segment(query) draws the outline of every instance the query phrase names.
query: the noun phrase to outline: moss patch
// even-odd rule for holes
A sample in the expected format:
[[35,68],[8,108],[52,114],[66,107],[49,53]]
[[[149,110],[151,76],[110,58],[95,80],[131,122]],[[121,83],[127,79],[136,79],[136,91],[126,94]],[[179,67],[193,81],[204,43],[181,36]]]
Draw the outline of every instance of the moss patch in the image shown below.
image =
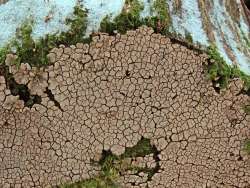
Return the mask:
[[14,53],[17,55],[17,59],[12,63],[18,66],[22,63],[27,63],[33,66],[39,67],[50,64],[47,55],[49,54],[50,50],[56,47],[60,44],[70,45],[79,42],[86,42],[84,37],[87,26],[87,11],[82,8],[84,7],[78,5],[74,8],[73,17],[66,20],[66,24],[71,28],[67,32],[63,32],[59,34],[54,34],[48,35],[36,41],[32,38],[32,28],[33,22],[29,20],[23,23],[16,33],[16,37],[8,44],[3,48],[0,49],[0,75],[4,76],[7,84],[7,86],[10,90],[12,95],[19,96],[20,100],[24,101],[25,106],[31,107],[35,104],[41,103],[41,97],[34,95],[30,95],[27,85],[17,84],[15,81],[12,74],[9,73],[8,68],[5,64],[6,55],[10,53]]
[[219,89],[223,89],[227,88],[231,74],[231,69],[220,55],[220,54],[215,46],[210,46],[208,49],[208,54],[211,61],[209,62],[208,69],[208,74],[210,79],[212,80],[214,87]]
[[214,87],[217,91],[220,91],[220,89],[224,89],[228,87],[228,82],[229,84],[230,79],[237,78],[241,78],[244,82],[244,89],[245,93],[249,93],[250,89],[250,76],[247,75],[241,71],[239,69],[237,66],[232,67],[226,64],[224,60],[221,56],[216,47],[212,45],[212,46],[209,47],[207,52],[209,56],[209,63],[207,69],[208,75],[211,80],[212,80]]
[[[148,174],[148,181],[150,181],[154,174],[157,173],[160,167],[159,164],[158,152],[155,146],[151,145],[150,140],[146,138],[142,138],[136,145],[132,147],[126,148],[124,153],[119,156],[115,155],[110,151],[103,151],[101,159],[97,163],[101,168],[100,174],[96,177],[81,181],[75,183],[58,186],[60,188],[72,188],[76,187],[83,188],[118,188],[120,187],[116,182],[119,177],[127,171],[133,171],[134,174],[138,174],[141,172]],[[152,168],[146,167],[140,167],[132,165],[130,159],[138,157],[143,157],[152,153],[156,163],[156,167]]]
[[142,3],[137,0],[127,0],[125,1],[125,5],[123,8],[122,12],[112,20],[111,19],[111,15],[106,16],[102,21],[100,25],[100,30],[101,32],[105,32],[110,34],[114,34],[114,31],[118,31],[118,32],[123,34],[126,33],[127,30],[133,30],[137,28],[142,25],[142,21],[140,17],[140,14],[141,12],[144,8],[142,4]]
[[246,151],[250,156],[250,140],[247,140],[244,144],[244,151]]
[[136,146],[126,148],[124,153],[121,156],[122,159],[127,158],[138,157],[142,157],[148,155],[152,153],[154,153],[154,147],[151,145],[150,140],[151,139],[143,138],[135,145]]
[[245,113],[248,115],[250,115],[250,103],[249,105],[245,105],[243,108]]
[[156,32],[163,34],[167,34],[168,33],[168,29],[171,24],[171,20],[169,14],[167,2],[164,0],[154,0],[154,1],[151,7],[151,12],[152,12],[156,15],[143,18],[141,18],[140,15],[144,8],[143,4],[138,0],[126,0],[122,12],[112,20],[110,15],[105,17],[102,21],[100,26],[100,30],[101,32],[105,32],[110,34],[114,34],[114,31],[116,31],[123,34],[127,31],[136,29],[142,25],[146,25],[153,28]]
[[169,14],[168,5],[166,0],[154,0],[153,4],[151,8],[151,11],[156,14],[155,16],[146,18],[143,20],[144,24],[153,28],[157,33],[166,34],[164,35],[169,34],[169,28],[171,25],[171,18]]
[[28,63],[32,66],[41,66],[49,64],[47,56],[50,50],[56,47],[60,44],[63,44],[68,46],[74,44],[78,42],[85,42],[84,36],[87,26],[87,11],[83,9],[83,7],[79,5],[74,7],[73,17],[66,19],[66,24],[71,28],[67,32],[63,32],[59,34],[51,34],[44,36],[46,37],[41,38],[36,41],[31,37],[32,31],[32,25],[33,25],[32,21],[27,21],[17,30],[16,34],[16,38],[9,43],[6,47],[0,49],[0,64],[4,64],[4,61],[7,53],[14,53],[18,56],[16,64],[19,64],[23,62]]
[[186,31],[185,34],[185,39],[187,42],[192,44],[193,43],[193,39],[191,33],[190,33]]

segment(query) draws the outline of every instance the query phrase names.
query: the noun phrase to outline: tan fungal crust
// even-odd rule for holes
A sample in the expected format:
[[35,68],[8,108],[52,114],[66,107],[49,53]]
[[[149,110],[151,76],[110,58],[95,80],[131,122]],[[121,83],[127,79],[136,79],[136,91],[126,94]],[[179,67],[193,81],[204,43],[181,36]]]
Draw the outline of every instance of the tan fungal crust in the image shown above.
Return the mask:
[[[89,44],[79,44],[69,47],[61,46],[51,51],[48,58],[55,64],[43,69],[36,70],[23,63],[19,70],[12,70],[16,82],[28,85],[31,93],[39,95],[42,99],[41,104],[34,104],[31,108],[25,107],[23,101],[19,100],[18,96],[12,96],[6,86],[6,80],[0,75],[0,187],[50,187],[64,183],[77,181],[95,176],[100,170],[98,166],[93,166],[90,161],[100,159],[102,150],[110,150],[117,155],[121,155],[127,147],[133,147],[142,137],[150,139],[159,152],[158,156],[159,170],[148,180],[148,174],[141,172],[137,174],[126,172],[119,178],[119,183],[125,187],[138,187],[167,188],[176,187],[180,188],[195,187],[236,187],[245,188],[250,186],[250,168],[249,157],[242,149],[244,141],[250,137],[250,118],[241,107],[249,101],[249,96],[241,94],[242,84],[241,80],[235,80],[230,83],[229,89],[221,94],[217,94],[211,83],[206,77],[203,66],[207,61],[207,55],[199,54],[179,44],[172,44],[169,38],[154,33],[150,28],[142,27],[134,31],[130,31],[125,35],[110,36],[102,34],[93,38],[93,42]],[[147,156],[137,158],[132,163],[140,167],[146,166],[154,168],[156,164],[151,154]]]

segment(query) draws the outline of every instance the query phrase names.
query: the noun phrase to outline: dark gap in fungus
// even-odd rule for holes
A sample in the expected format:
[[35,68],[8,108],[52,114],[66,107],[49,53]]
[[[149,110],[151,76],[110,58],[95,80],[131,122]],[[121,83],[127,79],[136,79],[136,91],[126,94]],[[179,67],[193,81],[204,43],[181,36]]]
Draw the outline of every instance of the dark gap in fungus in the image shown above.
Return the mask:
[[31,95],[29,90],[27,86],[23,84],[19,84],[15,81],[13,77],[9,79],[7,83],[8,87],[10,90],[12,95],[17,96],[19,96],[19,99],[24,101],[24,105],[27,107],[31,108],[34,104],[41,104],[41,97],[37,95]]
[[13,77],[14,76],[10,73],[9,72],[8,66],[4,65],[1,65],[0,68],[0,76],[4,76],[6,82],[6,86],[10,91],[13,96],[19,96],[19,99],[24,101],[24,106],[31,108],[34,104],[41,104],[41,97],[37,95],[31,95],[29,90],[27,86],[23,84],[18,84]]
[[237,160],[239,161],[243,161],[243,157],[241,156],[239,156]]
[[157,173],[159,172],[160,168],[160,159],[159,157],[160,151],[158,151],[155,145],[152,146],[153,154],[153,158],[156,163],[156,166],[153,168],[152,169],[148,175],[148,181],[151,181],[153,176]]
[[50,100],[54,102],[55,106],[59,108],[62,112],[64,111],[61,107],[60,103],[56,100],[51,90],[49,89],[47,88],[49,87],[47,87],[45,92]]
[[175,98],[176,100],[177,94],[171,98],[174,100]]
[[218,82],[213,80],[212,83],[214,89],[216,93],[220,94],[220,92],[221,88],[219,87]]
[[127,78],[128,77],[130,76],[130,73],[127,69],[125,73]]

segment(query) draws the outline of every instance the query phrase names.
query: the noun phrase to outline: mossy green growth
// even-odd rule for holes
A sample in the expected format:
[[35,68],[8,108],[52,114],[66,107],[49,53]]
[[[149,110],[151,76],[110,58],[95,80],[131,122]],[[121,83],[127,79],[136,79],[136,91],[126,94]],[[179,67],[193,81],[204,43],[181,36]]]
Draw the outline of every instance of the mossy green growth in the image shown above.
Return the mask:
[[104,177],[96,177],[94,178],[88,179],[83,181],[75,182],[77,183],[67,184],[59,186],[61,188],[118,188],[120,187],[112,182],[109,182],[104,179],[102,178]]
[[3,64],[7,53],[15,53],[18,57],[15,63],[19,64],[23,62],[28,63],[32,66],[41,66],[49,64],[47,56],[52,48],[56,47],[60,44],[64,44],[68,46],[72,44],[76,44],[78,42],[85,42],[85,33],[87,26],[87,12],[80,4],[74,7],[73,17],[66,19],[66,23],[69,27],[69,31],[53,34],[49,34],[35,41],[32,37],[32,31],[33,21],[27,21],[23,23],[16,33],[16,37],[5,47],[0,50],[0,64]]
[[210,59],[214,61],[214,62],[208,65],[208,70],[209,78],[214,82],[220,85],[218,86],[222,89],[227,88],[229,80],[231,76],[231,67],[227,65],[223,58],[220,55],[220,54],[215,46],[210,46],[208,49],[208,54]]
[[250,103],[249,105],[245,105],[243,108],[246,114],[249,115],[250,115]]
[[127,30],[133,30],[137,28],[142,25],[142,21],[140,18],[140,13],[144,8],[142,3],[138,0],[126,0],[122,12],[112,20],[110,19],[112,19],[110,15],[106,16],[102,21],[100,25],[100,30],[101,32],[105,32],[111,34],[113,34],[115,30],[116,31],[123,34],[126,33]]
[[79,5],[74,7],[73,17],[69,18],[66,19],[66,23],[70,28],[68,31],[64,32],[57,36],[54,36],[57,45],[61,44],[70,45],[75,44],[81,42],[85,42],[86,40],[86,38],[84,38],[87,27],[87,23],[88,23],[87,19],[87,15],[88,11],[84,9],[81,5]]
[[143,24],[153,28],[156,31],[154,32],[160,33],[165,35],[169,34],[169,28],[171,25],[171,18],[169,14],[168,5],[166,0],[154,0],[152,5],[151,8],[151,12],[155,14],[154,16],[150,16],[143,19]]
[[117,188],[121,187],[116,183],[116,181],[119,176],[119,171],[118,166],[115,165],[117,160],[118,160],[118,157],[110,152],[111,151],[105,151],[101,159],[98,163],[99,166],[100,164],[101,170],[101,171],[99,175],[95,177],[77,182],[58,186],[60,188]]
[[4,64],[4,62],[6,58],[7,53],[10,51],[8,46],[5,47],[1,48],[0,49],[0,65]]
[[250,140],[247,140],[244,144],[244,151],[246,151],[250,156]]
[[169,14],[167,2],[164,0],[154,0],[151,7],[151,12],[155,14],[153,16],[149,16],[145,18],[141,18],[140,15],[144,8],[143,4],[138,0],[126,0],[122,12],[112,20],[112,19],[110,15],[105,17],[102,21],[100,25],[100,30],[101,32],[105,32],[110,34],[114,34],[114,31],[116,31],[123,34],[128,30],[133,30],[143,25],[146,25],[153,28],[156,32],[163,34],[168,34],[168,29],[171,24],[171,20]]
[[126,158],[141,157],[148,155],[152,153],[154,153],[154,147],[151,145],[150,140],[151,139],[144,138],[140,140],[135,146],[126,148],[124,153],[121,156],[122,159]]
[[157,155],[157,151],[155,147],[151,145],[150,140],[146,138],[142,138],[135,146],[126,148],[124,153],[118,156],[113,154],[111,151],[103,151],[101,160],[96,163],[100,166],[101,170],[99,175],[93,178],[81,181],[75,183],[62,185],[57,187],[64,188],[73,188],[77,187],[82,188],[120,188],[119,184],[116,183],[118,178],[127,171],[132,171],[136,174],[143,172],[148,174],[149,181],[157,171],[158,167],[156,168],[140,167],[132,165],[129,159],[139,157],[143,157],[150,154]]
[[191,34],[192,33],[190,33],[186,31],[185,34],[185,39],[188,43],[192,44],[193,42],[193,38]]
[[227,65],[225,61],[221,56],[217,49],[214,45],[211,45],[208,49],[207,53],[208,53],[210,60],[214,60],[208,66],[208,73],[209,77],[215,84],[219,84],[219,88],[222,89],[224,89],[228,87],[228,82],[229,84],[230,79],[236,78],[240,78],[244,83],[244,90],[248,93],[250,90],[250,76],[245,74],[246,73],[242,72],[237,66],[230,67],[232,66]]

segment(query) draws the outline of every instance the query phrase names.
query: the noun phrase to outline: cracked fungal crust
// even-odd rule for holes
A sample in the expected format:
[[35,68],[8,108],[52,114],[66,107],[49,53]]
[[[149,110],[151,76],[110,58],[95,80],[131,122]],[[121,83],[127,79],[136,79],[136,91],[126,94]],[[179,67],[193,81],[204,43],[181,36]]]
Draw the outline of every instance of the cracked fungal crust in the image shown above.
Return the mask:
[[[91,160],[100,158],[103,149],[110,150],[115,154],[120,155],[125,151],[125,147],[132,147],[143,137],[148,138],[157,147],[160,169],[148,182],[143,172],[137,175],[127,173],[122,175],[119,181],[126,187],[179,187],[250,187],[250,168],[249,157],[242,149],[242,145],[246,139],[250,137],[250,117],[242,110],[242,105],[249,101],[249,97],[240,93],[243,83],[239,80],[232,80],[228,90],[221,94],[216,93],[204,72],[204,65],[207,61],[207,55],[199,54],[179,44],[172,44],[169,38],[153,33],[152,29],[143,26],[135,31],[130,31],[125,35],[108,36],[104,34],[94,37],[91,44],[79,44],[69,47],[61,46],[52,50],[48,57],[55,64],[43,69],[34,69],[23,63],[19,71],[10,66],[10,72],[14,72],[14,77],[18,83],[26,83],[32,94],[37,94],[43,98],[41,104],[34,104],[31,108],[25,107],[23,101],[19,100],[17,96],[12,96],[7,88],[4,77],[0,76],[0,187],[48,187],[71,181],[77,181],[95,176],[99,171],[99,167],[91,165]],[[155,166],[152,156],[145,156],[134,162],[144,166]]]

